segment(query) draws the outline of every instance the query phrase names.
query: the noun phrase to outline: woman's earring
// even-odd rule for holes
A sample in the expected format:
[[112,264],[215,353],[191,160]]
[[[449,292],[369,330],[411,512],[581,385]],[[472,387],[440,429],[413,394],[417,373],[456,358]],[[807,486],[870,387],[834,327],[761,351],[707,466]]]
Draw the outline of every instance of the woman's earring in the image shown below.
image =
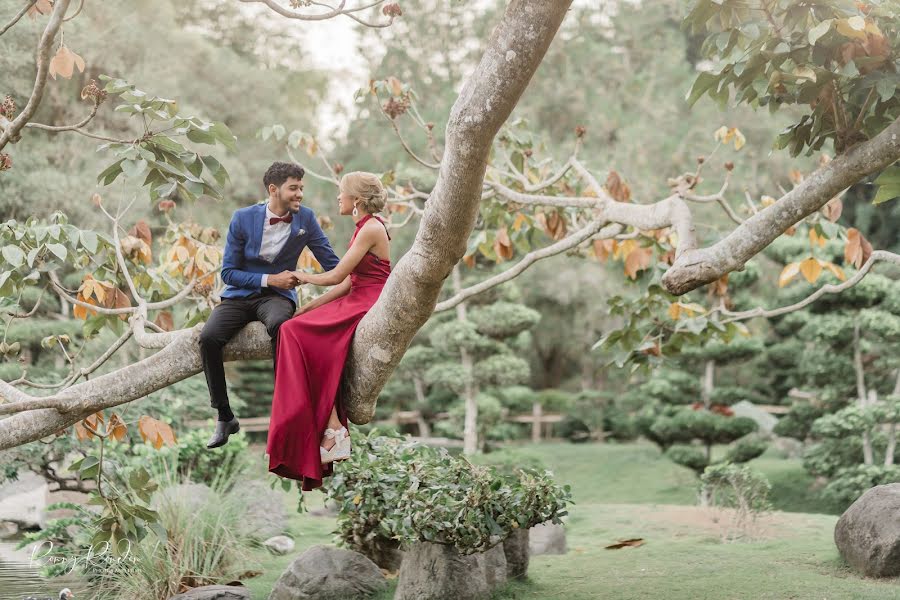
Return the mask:
[[356,215],[357,217],[359,213],[358,208],[355,204],[354,207],[352,211],[352,215],[355,217]]

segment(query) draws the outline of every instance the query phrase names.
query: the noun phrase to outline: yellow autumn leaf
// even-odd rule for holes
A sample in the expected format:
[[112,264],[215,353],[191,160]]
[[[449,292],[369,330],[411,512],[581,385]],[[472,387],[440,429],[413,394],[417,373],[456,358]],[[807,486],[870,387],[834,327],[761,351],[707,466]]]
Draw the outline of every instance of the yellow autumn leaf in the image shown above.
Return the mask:
[[739,150],[745,145],[746,141],[745,136],[736,128],[733,129],[735,138],[734,141],[735,150]]
[[671,319],[676,321],[679,320],[680,315],[681,311],[681,307],[679,303],[674,302],[669,305],[668,314]]
[[772,197],[767,195],[763,195],[761,198],[761,203],[764,207],[768,207],[776,202],[775,198]]
[[819,261],[819,260],[813,257],[809,257],[801,262],[799,268],[801,273],[809,283],[814,283],[818,278],[822,270],[822,266]]
[[520,212],[518,212],[512,225],[512,229],[517,232],[521,229],[523,225],[527,223],[527,217]]
[[784,287],[788,283],[799,273],[800,265],[799,263],[790,263],[786,265],[779,276],[778,283],[779,287]]
[[359,505],[362,501],[362,496],[358,494],[353,498],[353,501],[354,505]]
[[826,238],[818,234],[815,228],[810,228],[809,235],[810,243],[814,246],[824,247],[826,242]]
[[728,139],[727,138],[729,130],[726,126],[723,125],[715,131],[714,135],[714,139],[719,142],[727,143]]
[[820,261],[822,266],[824,267],[834,274],[839,280],[844,281],[846,280],[846,276],[841,268],[834,264],[830,262],[824,261]]

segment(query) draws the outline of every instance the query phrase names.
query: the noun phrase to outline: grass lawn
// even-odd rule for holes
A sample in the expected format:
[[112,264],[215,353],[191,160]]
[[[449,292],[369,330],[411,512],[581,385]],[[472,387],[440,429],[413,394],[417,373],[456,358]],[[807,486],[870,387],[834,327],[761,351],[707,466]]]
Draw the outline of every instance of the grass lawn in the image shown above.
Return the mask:
[[[558,481],[572,485],[575,502],[568,520],[568,555],[532,557],[528,582],[511,584],[493,596],[497,599],[591,599],[741,600],[884,599],[900,597],[899,580],[878,581],[859,578],[842,565],[831,537],[837,517],[832,514],[806,514],[782,511],[828,512],[828,508],[809,490],[813,480],[803,471],[799,461],[765,455],[750,464],[768,476],[773,484],[773,503],[778,511],[761,518],[751,541],[721,542],[727,516],[694,507],[696,482],[693,473],[662,458],[654,445],[638,443],[581,445],[559,444],[526,445],[495,452],[486,459],[539,460],[554,472]],[[294,555],[275,558],[262,549],[254,555],[265,575],[247,582],[254,599],[265,599],[279,575],[299,552],[314,544],[331,543],[334,518],[294,513],[286,527],[298,544]],[[604,546],[629,537],[642,537],[646,543],[639,547],[605,551]],[[307,504],[313,509],[321,506],[322,494],[312,493]],[[293,509],[296,496],[287,493],[284,501]],[[391,598],[393,586],[381,598]]]

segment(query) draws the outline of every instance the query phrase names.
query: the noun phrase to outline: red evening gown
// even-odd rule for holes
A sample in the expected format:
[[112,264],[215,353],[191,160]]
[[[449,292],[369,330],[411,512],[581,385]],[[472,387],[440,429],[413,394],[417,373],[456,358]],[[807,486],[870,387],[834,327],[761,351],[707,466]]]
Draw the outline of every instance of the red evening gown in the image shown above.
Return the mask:
[[[270,471],[280,476],[302,481],[302,490],[311,490],[321,486],[323,476],[331,474],[331,465],[321,465],[319,447],[339,391],[339,385],[344,365],[357,325],[377,300],[390,272],[390,261],[379,259],[369,251],[351,273],[351,287],[348,294],[285,322],[280,326],[274,392],[267,446]],[[373,215],[367,215],[357,223],[351,246],[362,226]],[[347,420],[338,401],[338,414],[343,425],[347,427]]]

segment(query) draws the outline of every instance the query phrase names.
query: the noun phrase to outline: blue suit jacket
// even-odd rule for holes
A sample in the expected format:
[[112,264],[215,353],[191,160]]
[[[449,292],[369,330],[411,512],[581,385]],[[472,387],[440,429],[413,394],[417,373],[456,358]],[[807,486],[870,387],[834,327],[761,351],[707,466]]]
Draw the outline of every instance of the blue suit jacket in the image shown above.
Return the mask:
[[[271,263],[259,257],[266,212],[266,202],[239,209],[233,213],[226,241],[221,276],[226,288],[221,294],[221,298],[243,298],[261,291],[262,274],[276,274],[286,270],[296,270],[299,257],[303,249],[308,246],[324,269],[331,271],[340,261],[333,251],[312,210],[304,205],[292,218],[290,236]],[[297,304],[297,297],[294,289],[286,290],[272,287],[272,289]]]

